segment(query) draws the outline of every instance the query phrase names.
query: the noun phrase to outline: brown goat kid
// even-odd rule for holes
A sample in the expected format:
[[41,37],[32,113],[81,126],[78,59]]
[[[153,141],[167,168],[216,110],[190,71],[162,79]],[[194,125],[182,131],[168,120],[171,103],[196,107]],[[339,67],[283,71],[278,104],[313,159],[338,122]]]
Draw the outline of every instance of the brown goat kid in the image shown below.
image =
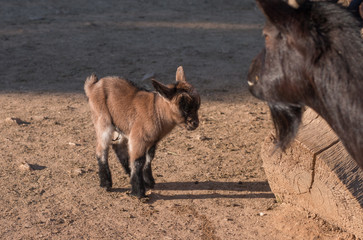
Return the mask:
[[[96,154],[99,166],[99,170],[100,186],[110,190],[112,183],[111,173],[108,164],[108,153],[110,144],[115,152],[126,173],[130,175],[132,188],[131,194],[140,198],[145,197],[145,187],[154,188],[155,181],[152,175],[151,162],[153,160],[157,143],[173,129],[177,125],[182,126],[189,130],[194,130],[199,126],[198,111],[200,104],[200,97],[195,88],[186,81],[183,69],[181,66],[176,70],[176,84],[165,85],[153,79],[151,80],[156,92],[150,92],[140,88],[131,82],[118,77],[106,77],[99,80],[93,75],[87,78],[84,87],[85,92],[88,98],[91,110],[97,138]],[[117,139],[113,139],[114,132],[118,133]]]

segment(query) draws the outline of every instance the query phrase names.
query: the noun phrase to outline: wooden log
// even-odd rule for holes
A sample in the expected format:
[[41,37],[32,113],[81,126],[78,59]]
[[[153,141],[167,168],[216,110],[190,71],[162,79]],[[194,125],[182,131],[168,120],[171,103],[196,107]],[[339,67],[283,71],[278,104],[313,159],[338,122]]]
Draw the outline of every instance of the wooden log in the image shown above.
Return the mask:
[[304,114],[302,123],[297,136],[291,146],[284,152],[277,150],[273,153],[275,148],[272,134],[267,137],[262,147],[261,154],[263,161],[263,165],[271,188],[277,199],[296,205],[300,206],[309,211],[316,214],[323,219],[363,239],[363,171],[348,154],[336,135],[322,118],[311,109],[307,109]]

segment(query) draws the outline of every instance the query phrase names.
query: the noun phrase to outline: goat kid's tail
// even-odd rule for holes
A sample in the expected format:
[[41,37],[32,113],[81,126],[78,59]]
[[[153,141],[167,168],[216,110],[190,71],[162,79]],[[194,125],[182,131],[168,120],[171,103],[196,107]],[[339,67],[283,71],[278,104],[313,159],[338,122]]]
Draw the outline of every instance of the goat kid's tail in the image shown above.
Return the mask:
[[97,76],[93,73],[91,76],[87,77],[87,78],[84,85],[84,90],[86,94],[87,97],[89,97],[91,89],[93,86],[98,80]]

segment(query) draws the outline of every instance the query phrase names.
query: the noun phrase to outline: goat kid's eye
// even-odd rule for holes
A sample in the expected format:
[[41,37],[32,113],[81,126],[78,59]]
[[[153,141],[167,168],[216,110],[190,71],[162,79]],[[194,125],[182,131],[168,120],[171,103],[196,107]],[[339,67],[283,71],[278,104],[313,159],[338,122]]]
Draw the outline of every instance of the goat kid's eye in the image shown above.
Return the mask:
[[188,102],[183,96],[180,101],[180,103],[181,107],[184,112],[188,112],[189,111],[189,107]]
[[184,105],[183,110],[184,112],[188,113],[190,109],[191,108],[187,105]]

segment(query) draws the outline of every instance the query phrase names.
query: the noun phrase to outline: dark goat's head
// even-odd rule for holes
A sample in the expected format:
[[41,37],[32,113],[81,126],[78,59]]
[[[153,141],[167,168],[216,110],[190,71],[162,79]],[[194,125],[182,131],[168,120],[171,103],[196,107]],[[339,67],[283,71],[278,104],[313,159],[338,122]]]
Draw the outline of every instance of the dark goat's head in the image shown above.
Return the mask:
[[361,62],[363,58],[363,41],[360,35],[361,21],[346,9],[333,2],[301,0],[256,0],[266,17],[266,22],[263,32],[265,39],[265,47],[255,58],[250,67],[248,75],[248,83],[250,91],[255,97],[268,102],[276,131],[277,145],[284,149],[294,137],[301,121],[302,113],[302,108],[306,105],[312,108],[326,120],[339,137],[349,153],[363,166],[362,154],[363,114],[363,103],[361,99],[363,72]]
[[306,14],[309,10],[309,5],[305,4],[298,9],[281,0],[258,0],[259,3],[267,18],[263,33],[265,40],[265,47],[260,54],[256,56],[250,67],[248,77],[248,83],[252,94],[256,97],[269,102],[283,102],[291,104],[299,104],[303,101],[305,97],[311,93],[312,84],[309,80],[310,61],[314,54],[316,54],[312,48],[314,44],[314,40],[310,33],[308,24],[306,21],[307,16]]
[[309,77],[310,62],[316,53],[312,52],[311,46],[314,44],[314,40],[309,31],[310,28],[306,22],[306,13],[309,12],[310,4],[298,5],[302,2],[291,1],[287,2],[280,0],[257,0],[260,6],[266,16],[267,20],[263,31],[263,35],[265,39],[265,47],[254,59],[250,67],[248,75],[248,83],[250,91],[254,96],[269,103],[272,118],[276,131],[276,135],[278,142],[278,146],[285,149],[294,137],[300,123],[305,99],[312,93],[313,84]]
[[155,80],[152,80],[152,83],[155,89],[166,99],[170,102],[171,106],[172,114],[175,121],[179,125],[184,127],[188,130],[195,130],[199,125],[198,111],[201,103],[200,96],[195,88],[189,83],[186,80],[183,68],[181,66],[177,68],[176,77],[176,83],[174,84],[164,85],[159,82]]
[[[322,103],[325,93],[321,93],[317,97],[317,91],[321,91],[325,88],[329,89],[327,79],[339,78],[350,78],[343,75],[345,70],[335,74],[337,66],[345,64],[342,54],[347,48],[340,45],[343,40],[341,35],[343,30],[355,24],[350,21],[349,13],[333,3],[322,3],[299,0],[256,0],[266,17],[266,22],[263,32],[265,39],[265,48],[255,58],[250,67],[248,75],[248,83],[250,91],[254,96],[269,103],[270,108],[277,133],[277,139],[281,147],[285,148],[296,133],[301,117],[301,108],[305,105],[322,105],[330,103]],[[340,15],[341,20],[337,20],[331,17]],[[283,128],[292,130],[289,135]],[[317,81],[320,81],[320,86],[317,86]],[[325,68],[325,72],[320,70]]]

